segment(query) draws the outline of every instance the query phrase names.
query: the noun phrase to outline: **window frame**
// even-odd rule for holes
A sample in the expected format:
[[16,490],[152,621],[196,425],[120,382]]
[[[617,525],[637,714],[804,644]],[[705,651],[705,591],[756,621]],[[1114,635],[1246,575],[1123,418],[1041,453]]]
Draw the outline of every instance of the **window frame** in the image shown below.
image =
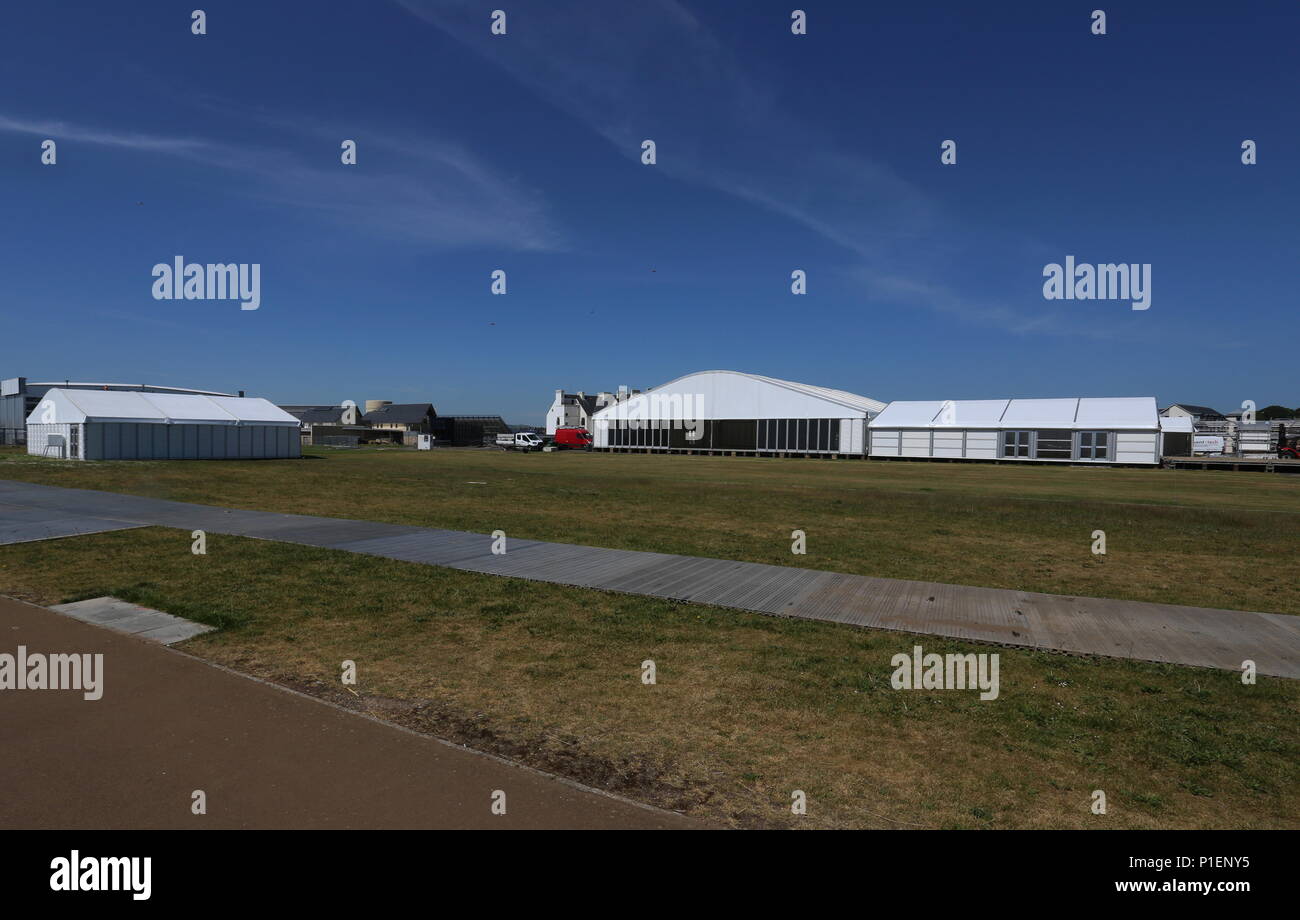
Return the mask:
[[[1002,431],[1002,437],[1000,447],[1000,459],[1034,459],[1034,430],[1022,429],[1009,429]],[[1007,453],[1008,447],[1016,448],[1016,453]],[[1010,436],[1015,436],[1011,443],[1007,443]],[[1020,436],[1024,436],[1022,444]]]
[[[1106,430],[1089,430],[1078,432],[1077,456],[1079,460],[1111,462],[1113,454],[1114,441],[1113,432]],[[1092,442],[1085,446],[1084,441],[1086,435]],[[1097,455],[1098,448],[1102,451],[1101,456]],[[1098,438],[1102,440],[1102,444],[1098,444]],[[1086,456],[1085,451],[1089,452]]]

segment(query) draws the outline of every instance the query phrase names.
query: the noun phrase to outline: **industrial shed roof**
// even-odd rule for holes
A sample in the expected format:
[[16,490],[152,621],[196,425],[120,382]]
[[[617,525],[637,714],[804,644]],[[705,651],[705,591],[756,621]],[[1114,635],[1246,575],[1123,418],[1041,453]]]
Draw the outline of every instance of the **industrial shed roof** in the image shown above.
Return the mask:
[[85,390],[54,388],[46,393],[28,418],[28,423],[135,422],[161,424],[298,425],[297,419],[262,398],[191,395],[119,391]]
[[892,401],[868,426],[874,429],[908,428],[1003,429],[1137,429],[1156,430],[1158,426],[1157,406],[1154,397],[1120,398],[1084,398],[917,401]]
[[345,412],[354,406],[333,405],[311,406],[282,405],[280,408],[292,415],[301,422],[307,424],[319,423],[324,424],[335,424],[340,423]]
[[27,381],[26,386],[31,387],[46,387],[68,389],[92,389],[105,390],[109,389],[138,392],[168,392],[188,394],[225,396],[233,396],[234,394],[185,388],[143,384],[112,383],[102,382],[79,382],[65,380],[61,381]]

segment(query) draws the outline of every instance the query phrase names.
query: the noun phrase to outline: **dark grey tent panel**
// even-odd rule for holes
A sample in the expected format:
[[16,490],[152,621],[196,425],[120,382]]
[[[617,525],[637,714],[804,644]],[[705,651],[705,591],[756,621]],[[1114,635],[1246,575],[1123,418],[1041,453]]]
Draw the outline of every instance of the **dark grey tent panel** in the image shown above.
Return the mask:
[[85,426],[85,460],[155,459],[258,459],[299,457],[301,444],[297,426],[172,424],[88,422]]

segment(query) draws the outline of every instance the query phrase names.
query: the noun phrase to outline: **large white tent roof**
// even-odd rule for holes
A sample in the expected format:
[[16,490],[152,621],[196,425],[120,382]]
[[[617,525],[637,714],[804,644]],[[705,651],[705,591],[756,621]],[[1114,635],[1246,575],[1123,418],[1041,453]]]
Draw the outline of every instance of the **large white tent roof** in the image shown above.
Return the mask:
[[887,404],[877,400],[845,391],[759,375],[740,372],[715,372],[719,373],[733,373],[797,391],[802,393],[842,404],[848,407],[875,413],[882,411]]
[[1095,398],[1077,398],[920,401],[892,401],[868,426],[874,429],[913,428],[992,429],[1130,429],[1157,430],[1159,426],[1155,397]]
[[1076,417],[1076,426],[1082,428],[1104,427],[1158,429],[1158,407],[1154,397],[1133,397],[1127,398],[1081,399]]
[[131,422],[159,424],[274,425],[299,425],[295,417],[262,398],[214,396],[140,392],[68,389],[54,388],[46,393],[28,418],[29,423]]
[[945,401],[893,401],[871,421],[870,427],[903,428],[918,428],[933,426],[945,406]]
[[685,375],[614,404],[603,407],[595,413],[596,418],[616,418],[628,413],[634,413],[657,397],[675,394],[686,396],[696,395],[705,401],[705,418],[726,418],[832,417],[874,414],[884,409],[886,404],[877,400],[840,390],[737,371],[709,370]]

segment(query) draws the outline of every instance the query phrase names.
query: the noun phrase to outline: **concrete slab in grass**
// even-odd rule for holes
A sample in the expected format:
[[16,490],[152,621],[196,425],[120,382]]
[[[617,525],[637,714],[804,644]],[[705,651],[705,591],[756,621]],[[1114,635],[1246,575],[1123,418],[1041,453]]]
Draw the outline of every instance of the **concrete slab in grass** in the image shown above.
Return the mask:
[[51,609],[83,621],[168,645],[211,631],[216,628],[137,605],[113,597],[105,596],[51,607]]

